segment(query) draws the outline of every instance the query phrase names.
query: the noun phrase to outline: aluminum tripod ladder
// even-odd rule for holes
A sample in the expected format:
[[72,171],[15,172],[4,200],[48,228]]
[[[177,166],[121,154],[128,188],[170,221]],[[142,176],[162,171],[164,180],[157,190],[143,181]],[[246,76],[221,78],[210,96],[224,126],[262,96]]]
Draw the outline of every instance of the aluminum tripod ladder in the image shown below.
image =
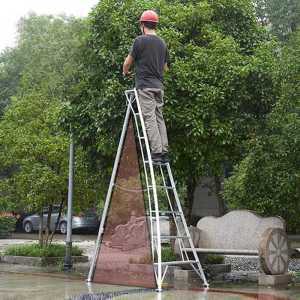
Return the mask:
[[[152,163],[150,148],[142,113],[136,89],[125,91],[127,103],[127,109],[122,132],[113,170],[111,180],[104,207],[98,236],[94,258],[89,272],[88,281],[91,281],[94,273],[96,261],[99,251],[106,218],[111,197],[115,183],[116,175],[128,124],[131,115],[133,116],[141,160],[143,167],[143,178],[145,189],[145,198],[148,205],[147,210],[151,237],[151,249],[157,287],[157,291],[162,291],[162,285],[169,266],[190,265],[202,280],[205,287],[209,286],[204,273],[192,240],[183,212],[176,188],[170,165],[169,163]],[[162,261],[162,243],[166,240],[175,240],[180,252],[180,260],[166,262]],[[165,236],[161,234],[160,219],[161,215],[168,215],[173,221],[175,225],[177,234],[173,236],[169,235]],[[159,206],[164,204],[164,209]],[[169,209],[165,209],[166,205]]]

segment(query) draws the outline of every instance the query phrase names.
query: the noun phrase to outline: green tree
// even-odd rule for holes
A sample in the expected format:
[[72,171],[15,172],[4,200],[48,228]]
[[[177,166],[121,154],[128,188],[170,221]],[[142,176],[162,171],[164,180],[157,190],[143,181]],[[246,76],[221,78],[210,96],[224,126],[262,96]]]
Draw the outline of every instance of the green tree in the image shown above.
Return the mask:
[[276,106],[268,118],[267,126],[262,135],[251,141],[249,153],[243,161],[237,166],[233,175],[225,184],[225,196],[233,208],[246,208],[255,210],[266,216],[277,215],[284,217],[287,222],[289,231],[299,233],[300,223],[300,159],[299,155],[300,151],[300,89],[299,85],[300,77],[300,30],[291,37],[291,39],[288,44],[283,50],[278,79],[281,83],[281,96]]
[[72,99],[69,118],[76,127],[76,134],[85,146],[96,149],[103,162],[103,170],[110,170],[107,161],[112,162],[121,127],[125,109],[124,90],[133,86],[133,81],[122,77],[121,70],[122,62],[139,30],[137,22],[142,11],[146,9],[156,9],[161,15],[159,33],[166,41],[170,49],[171,61],[170,71],[166,76],[166,99],[165,114],[170,139],[172,163],[175,167],[179,183],[186,186],[188,192],[186,206],[191,209],[191,201],[194,189],[201,175],[208,174],[219,178],[223,172],[223,162],[234,162],[240,159],[244,142],[264,126],[264,119],[274,103],[276,91],[272,70],[276,67],[276,44],[268,39],[266,33],[257,23],[251,2],[246,0],[240,1],[227,0],[217,1],[145,1],[121,1],[103,0],[91,13],[89,19],[90,28],[84,57],[85,61],[86,77],[81,82],[85,87],[82,92]]
[[[40,211],[45,207],[66,202],[68,182],[68,150],[69,138],[58,127],[58,118],[60,113],[61,105],[58,101],[54,103],[53,99],[48,100],[42,94],[36,93],[32,93],[25,96],[21,99],[15,99],[10,107],[5,114],[0,124],[1,151],[0,166],[4,167],[13,165],[17,166],[16,171],[9,177],[1,181],[0,190],[1,195],[0,200],[1,206],[8,205],[8,208],[16,210],[24,208],[30,211]],[[76,166],[77,168],[75,184],[75,206],[77,210],[85,209],[94,205],[96,196],[95,181],[94,177],[89,178],[86,158],[82,150],[78,147],[76,158]]]
[[[6,170],[11,169],[10,175],[0,181],[0,199],[2,208],[34,210],[40,212],[44,206],[49,206],[50,214],[53,204],[64,203],[67,195],[68,161],[68,151],[70,128],[65,133],[60,127],[60,121],[61,111],[66,105],[73,92],[72,88],[74,84],[78,70],[77,59],[78,52],[86,31],[85,21],[74,18],[32,15],[20,21],[18,45],[14,51],[18,54],[19,62],[12,57],[8,64],[23,70],[10,92],[12,103],[6,110],[0,122],[1,149],[0,160],[0,170]],[[75,210],[81,210],[95,205],[98,177],[92,173],[86,153],[81,147],[77,147],[75,186]],[[47,228],[46,244],[49,237],[49,222]],[[41,234],[41,244],[43,239]]]
[[3,114],[5,109],[10,102],[10,97],[16,94],[20,79],[23,66],[22,62],[21,62],[19,57],[19,53],[17,49],[5,49],[0,55],[0,88],[1,86],[0,93],[0,119]]
[[295,32],[299,28],[300,22],[300,4],[298,0],[254,0],[254,4],[256,9],[257,16],[261,23],[269,27],[271,32],[275,35],[281,40],[286,41],[291,33]]

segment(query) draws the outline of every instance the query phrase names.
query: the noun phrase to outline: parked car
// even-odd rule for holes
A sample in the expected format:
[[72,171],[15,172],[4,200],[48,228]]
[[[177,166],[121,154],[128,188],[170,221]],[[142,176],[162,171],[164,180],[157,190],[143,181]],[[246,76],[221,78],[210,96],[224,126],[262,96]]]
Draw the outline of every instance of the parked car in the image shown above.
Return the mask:
[[[72,230],[96,231],[98,230],[100,221],[100,217],[95,212],[90,210],[84,213],[81,213],[77,215],[73,215],[72,220]],[[40,224],[40,218],[39,214],[33,214],[23,219],[23,228],[26,233],[30,233],[34,231],[38,231]],[[61,218],[58,225],[57,229],[60,233],[65,234],[67,233],[67,218],[66,214],[62,214]],[[55,228],[55,226],[59,212],[59,207],[54,206],[51,216],[50,229],[52,232]],[[43,215],[43,224],[44,230],[46,227],[48,212],[47,210],[44,210]]]

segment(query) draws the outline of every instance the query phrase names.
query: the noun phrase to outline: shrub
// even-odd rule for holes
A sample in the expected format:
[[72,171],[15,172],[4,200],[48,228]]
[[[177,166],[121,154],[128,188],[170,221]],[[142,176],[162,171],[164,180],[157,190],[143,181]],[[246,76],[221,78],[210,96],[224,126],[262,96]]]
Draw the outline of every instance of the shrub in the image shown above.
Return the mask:
[[[14,245],[9,247],[5,250],[4,255],[20,256],[35,257],[64,257],[65,255],[65,245],[57,244],[52,244],[46,247],[42,247],[38,244],[26,244],[24,245]],[[77,246],[72,246],[72,256],[81,256],[83,252],[84,251]]]
[[165,262],[171,261],[175,261],[177,260],[176,256],[173,251],[171,247],[162,247],[162,251],[161,253],[162,257],[162,261]]
[[0,238],[5,238],[9,237],[12,232],[14,232],[16,224],[16,219],[13,217],[6,216],[2,217],[0,215]]
[[206,260],[206,264],[223,264],[224,262],[224,256],[220,255],[211,254],[207,255]]

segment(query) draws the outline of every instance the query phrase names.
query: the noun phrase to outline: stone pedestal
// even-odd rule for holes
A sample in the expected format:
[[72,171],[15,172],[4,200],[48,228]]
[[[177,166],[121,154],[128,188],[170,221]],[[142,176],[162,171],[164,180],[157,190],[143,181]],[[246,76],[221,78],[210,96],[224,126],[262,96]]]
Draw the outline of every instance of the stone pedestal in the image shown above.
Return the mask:
[[292,278],[290,274],[286,273],[286,274],[277,275],[273,275],[259,274],[258,279],[258,281],[259,285],[266,286],[270,286],[274,287],[278,286],[283,287],[281,286],[286,286],[290,283]]
[[229,273],[231,272],[231,265],[229,264],[211,264],[206,266],[208,273],[209,271],[210,276],[214,277],[215,276],[220,274]]
[[198,287],[201,282],[201,280],[197,273],[193,270],[187,270],[175,269],[174,272],[174,288],[179,289],[185,288],[183,289],[185,289],[190,287],[194,285]]

